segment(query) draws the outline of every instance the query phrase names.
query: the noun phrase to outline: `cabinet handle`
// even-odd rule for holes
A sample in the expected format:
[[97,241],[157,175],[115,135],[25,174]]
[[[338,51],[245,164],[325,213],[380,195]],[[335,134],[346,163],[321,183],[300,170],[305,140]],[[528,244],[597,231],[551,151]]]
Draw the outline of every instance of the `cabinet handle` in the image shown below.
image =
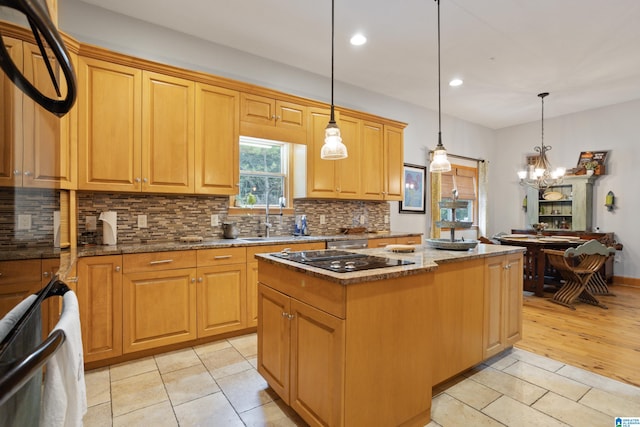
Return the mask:
[[511,264],[506,264],[508,265],[505,265],[504,269],[508,269],[507,270],[511,268]]
[[296,316],[292,314],[288,314],[287,316],[290,321],[292,319]]
[[140,177],[136,177],[134,181],[137,183],[140,183],[141,181]]
[[149,264],[152,265],[164,264],[171,263],[175,260],[172,259],[166,259],[164,260],[150,261]]
[[214,256],[214,260],[228,259],[233,257],[231,256],[233,255],[217,255],[219,256]]
[[17,176],[21,174],[21,171],[16,169],[16,170],[13,171],[13,173],[16,177]]
[[277,116],[274,114],[270,117],[275,120]]
[[281,120],[281,116],[276,116],[275,119],[276,117],[276,121]]
[[45,271],[44,273],[43,271],[43,275],[46,279],[46,277],[49,277],[49,272]]
[[143,183],[147,183],[148,182],[148,178],[143,178],[142,182],[143,180]]
[[409,240],[408,239],[407,244],[414,244],[417,242],[413,240]]
[[288,315],[288,313],[284,312],[282,312],[282,317],[287,317]]
[[195,283],[196,281],[196,279],[195,278],[191,278],[191,283]]
[[198,280],[199,283],[202,283],[203,282],[203,278],[201,277],[199,277]]
[[115,269],[116,272],[120,272],[121,271],[121,267],[120,266],[116,266]]
[[25,171],[24,174],[24,176],[28,177],[32,175],[33,174],[29,171]]

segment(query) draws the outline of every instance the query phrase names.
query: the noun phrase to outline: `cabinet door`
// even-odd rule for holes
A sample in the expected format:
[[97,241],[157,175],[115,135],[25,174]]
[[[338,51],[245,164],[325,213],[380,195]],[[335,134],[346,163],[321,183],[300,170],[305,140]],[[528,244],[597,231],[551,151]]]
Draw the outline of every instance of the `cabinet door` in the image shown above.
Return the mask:
[[79,258],[78,263],[78,275],[77,292],[79,303],[85,363],[122,355],[122,257],[118,255]]
[[[28,187],[72,189],[75,184],[75,138],[72,139],[72,131],[76,127],[77,108],[73,108],[61,118],[47,111],[25,95],[23,101],[23,130],[24,134],[23,165],[23,186]],[[23,43],[24,76],[46,95],[52,98],[57,97],[51,81],[47,67],[39,49],[35,44]],[[53,67],[56,67],[55,57],[50,55],[49,60]],[[60,88],[62,94],[68,90],[64,86]],[[62,79],[61,84],[67,83]]]
[[241,120],[243,121],[265,126],[275,126],[276,110],[275,99],[247,93],[241,93]]
[[247,262],[247,327],[253,327],[258,325],[258,262]]
[[195,124],[196,128],[195,147],[196,158],[195,171],[195,192],[201,194],[234,195],[238,193],[239,173],[239,96],[238,92],[199,83],[196,86],[196,111]]
[[504,324],[505,346],[511,346],[522,339],[522,318],[523,296],[523,255],[519,253],[505,255],[505,266],[507,267],[505,277],[506,280],[504,292],[504,301],[505,305],[504,310],[505,321]]
[[258,325],[258,372],[266,379],[270,386],[282,399],[286,404],[290,405],[289,392],[290,364],[290,329],[291,321],[287,318],[290,311],[290,297],[259,283],[258,296],[258,308],[260,321]]
[[5,315],[20,302],[31,294],[38,291],[41,287],[41,259],[34,259],[32,260],[0,261],[0,319]]
[[195,130],[194,126],[195,110],[195,87],[192,81],[144,71],[142,76],[143,80],[142,135],[142,190],[147,192],[194,193],[194,154]]
[[403,194],[403,129],[385,125],[384,128],[385,135],[384,142],[384,162],[385,192],[385,200],[402,200]]
[[78,99],[78,188],[84,190],[129,191],[141,191],[141,70],[90,58],[80,57],[78,71],[79,78]]
[[484,349],[484,358],[490,357],[511,346],[522,338],[522,309],[523,299],[522,295],[523,277],[523,257],[521,253],[495,257],[487,258],[485,262],[485,280]]
[[296,103],[243,92],[240,98],[240,126],[242,135],[302,144],[306,144],[307,138],[307,107]]
[[362,182],[362,195],[364,199],[379,200],[383,200],[385,171],[384,164],[384,138],[383,125],[371,122],[363,122],[363,133],[361,153],[362,153],[362,164],[361,168]]
[[[22,127],[21,123],[22,113],[22,103],[23,97],[20,91],[4,73],[0,73],[0,99],[2,110],[0,114],[0,186],[22,186]],[[22,42],[18,39],[3,37],[3,41],[12,59],[15,64],[22,64]]]
[[343,160],[331,161],[323,160],[320,156],[322,147],[324,143],[325,129],[330,118],[330,110],[315,108],[309,108],[307,156],[307,197],[334,198],[338,196],[338,188],[336,180],[335,163]]
[[362,198],[362,186],[365,185],[362,179],[361,158],[360,152],[362,133],[362,121],[354,118],[342,116],[338,124],[340,128],[342,140],[347,148],[348,158],[335,161],[319,160],[323,162],[331,162],[335,163],[335,170],[337,185],[338,197],[349,199],[358,199]]
[[123,274],[123,304],[124,308],[123,319],[123,331],[124,353],[128,353],[196,339],[196,273],[195,268],[131,273]]
[[396,238],[396,243],[398,244],[415,245],[419,245],[423,242],[421,236],[406,236],[404,237],[400,237]]
[[292,298],[290,314],[294,317],[291,320],[291,329],[290,406],[310,424],[338,426],[343,425],[344,357],[345,345],[344,320],[340,319]]
[[197,325],[199,338],[242,329],[246,326],[246,302],[247,298],[245,273],[246,269],[246,264],[233,264],[211,267],[200,267],[197,271],[198,280],[197,287]]
[[503,333],[504,314],[502,309],[504,296],[504,282],[505,270],[504,257],[500,256],[487,258],[485,263],[484,284],[485,295],[484,296],[484,336],[483,343],[485,359],[501,352],[505,347]]
[[434,325],[433,331],[434,345],[432,379],[434,385],[439,383],[481,362],[483,354],[483,306],[484,290],[481,284],[485,266],[484,260],[480,259],[451,264],[444,264],[439,267],[435,279],[435,284],[433,297],[434,303],[432,307],[435,319],[442,319]]

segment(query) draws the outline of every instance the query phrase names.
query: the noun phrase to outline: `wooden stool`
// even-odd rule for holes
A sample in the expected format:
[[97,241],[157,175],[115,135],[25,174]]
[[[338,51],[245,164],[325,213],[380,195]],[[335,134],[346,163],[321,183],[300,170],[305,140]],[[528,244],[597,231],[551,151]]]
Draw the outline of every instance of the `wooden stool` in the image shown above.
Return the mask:
[[575,248],[570,248],[564,251],[547,249],[543,250],[549,262],[560,274],[564,280],[564,284],[554,295],[551,301],[575,310],[573,303],[577,300],[607,309],[593,294],[587,285],[594,277],[611,254],[615,253],[615,248],[608,248],[596,240],[592,240]]

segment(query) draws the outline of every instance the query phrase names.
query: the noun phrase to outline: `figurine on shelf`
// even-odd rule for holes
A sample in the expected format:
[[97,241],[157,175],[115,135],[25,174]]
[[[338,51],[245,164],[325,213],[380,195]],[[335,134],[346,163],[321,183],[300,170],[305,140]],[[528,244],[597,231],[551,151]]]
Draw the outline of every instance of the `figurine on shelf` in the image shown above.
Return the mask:
[[536,223],[532,224],[532,228],[537,232],[535,233],[539,236],[541,236],[543,231],[546,229],[547,225],[546,223],[542,222],[538,223]]

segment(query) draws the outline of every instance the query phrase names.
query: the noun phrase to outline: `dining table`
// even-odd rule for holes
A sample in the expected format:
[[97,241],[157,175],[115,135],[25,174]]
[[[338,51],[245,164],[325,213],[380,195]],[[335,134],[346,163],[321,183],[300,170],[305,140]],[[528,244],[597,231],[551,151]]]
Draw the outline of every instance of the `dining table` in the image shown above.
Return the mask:
[[555,270],[547,261],[544,251],[544,249],[552,249],[561,250],[576,247],[588,241],[584,240],[577,236],[561,236],[563,235],[550,236],[530,234],[506,234],[496,238],[502,245],[520,246],[526,248],[523,265],[523,290],[532,292],[537,296],[544,297],[544,290],[545,282],[559,287],[559,275]]

